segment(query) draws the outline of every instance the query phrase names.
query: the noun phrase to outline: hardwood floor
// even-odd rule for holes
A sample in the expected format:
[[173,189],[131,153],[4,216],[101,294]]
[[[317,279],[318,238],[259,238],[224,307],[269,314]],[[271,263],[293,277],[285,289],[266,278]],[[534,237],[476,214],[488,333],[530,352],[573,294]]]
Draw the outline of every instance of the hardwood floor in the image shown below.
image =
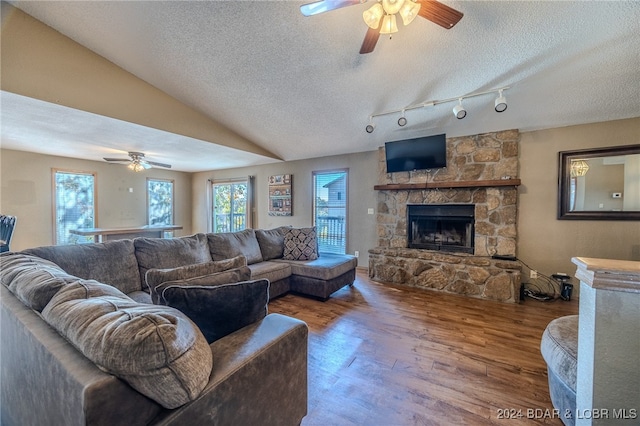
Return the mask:
[[539,350],[541,335],[548,322],[557,317],[577,313],[578,301],[539,302],[529,299],[520,304],[509,304],[475,299],[432,291],[377,283],[369,280],[365,272],[359,271],[354,286],[341,289],[325,302],[289,294],[269,302],[269,312],[286,314],[305,321],[309,327],[309,410],[301,425],[415,425],[562,424],[553,414],[548,391],[546,367]]

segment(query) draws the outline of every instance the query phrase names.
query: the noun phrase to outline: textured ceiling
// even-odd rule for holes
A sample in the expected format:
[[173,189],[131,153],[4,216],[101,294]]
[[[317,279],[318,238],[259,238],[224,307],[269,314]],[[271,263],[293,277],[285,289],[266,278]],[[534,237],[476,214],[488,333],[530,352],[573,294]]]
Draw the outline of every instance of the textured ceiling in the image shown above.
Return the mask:
[[[461,21],[449,31],[419,17],[390,38],[382,35],[374,52],[362,56],[358,52],[367,29],[360,14],[371,5],[357,5],[310,17],[301,16],[300,1],[235,1],[27,2],[11,2],[17,7],[149,83],[286,160],[291,160],[373,150],[387,141],[445,132],[450,137],[516,128],[525,131],[640,116],[640,2],[602,2],[442,1],[465,14]],[[149,144],[160,137],[165,143],[147,146],[145,130],[115,123],[111,129],[108,120],[94,127],[102,132],[133,132],[117,143],[98,151],[76,146],[69,135],[73,129],[58,132],[44,125],[58,140],[58,146],[73,146],[72,151],[60,155],[91,159],[129,150],[152,151],[154,160],[173,163],[177,170],[193,171],[232,167],[275,161],[209,144],[207,149],[223,151],[214,166],[201,155],[194,155],[206,142],[167,135],[150,129]],[[376,130],[371,135],[364,131],[370,115],[428,101],[452,98],[507,86],[508,111],[498,114],[493,109],[494,93],[463,101],[469,115],[458,121],[451,112],[454,102],[407,111],[408,126],[397,127],[398,114],[375,118]],[[7,139],[5,109],[14,107],[3,94],[3,148],[28,149],[29,140],[21,135],[17,119]],[[31,102],[15,98],[17,107]]]

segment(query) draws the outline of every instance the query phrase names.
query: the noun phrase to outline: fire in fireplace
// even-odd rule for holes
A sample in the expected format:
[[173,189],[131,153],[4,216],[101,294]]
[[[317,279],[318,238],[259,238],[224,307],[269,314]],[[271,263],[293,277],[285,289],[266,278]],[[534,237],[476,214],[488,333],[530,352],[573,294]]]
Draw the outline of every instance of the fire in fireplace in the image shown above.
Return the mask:
[[474,239],[475,205],[471,204],[407,204],[408,226],[407,232],[409,248],[427,249],[454,252],[474,253]]

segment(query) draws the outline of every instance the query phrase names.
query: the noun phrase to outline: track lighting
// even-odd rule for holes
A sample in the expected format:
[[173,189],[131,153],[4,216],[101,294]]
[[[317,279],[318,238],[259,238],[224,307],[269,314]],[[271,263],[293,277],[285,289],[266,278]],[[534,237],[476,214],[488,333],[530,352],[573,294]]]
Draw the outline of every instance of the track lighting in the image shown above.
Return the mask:
[[400,118],[398,120],[398,125],[402,127],[406,125],[407,124],[407,120],[405,116],[405,110],[402,110],[402,114]]
[[462,119],[466,117],[467,113],[462,104],[462,98],[459,98],[459,103],[453,108],[453,112],[457,119]]
[[503,95],[503,91],[504,90],[500,89],[498,98],[496,98],[495,103],[495,111],[499,113],[504,112],[507,108],[506,98]]
[[408,122],[405,115],[406,111],[434,106],[445,103],[453,102],[457,101],[457,105],[453,109],[453,113],[457,119],[464,119],[468,113],[462,104],[462,100],[491,94],[498,93],[498,96],[495,100],[494,107],[496,112],[500,113],[505,111],[507,107],[506,97],[502,93],[511,87],[506,86],[481,92],[476,92],[455,97],[445,99],[426,101],[406,106],[400,109],[394,110],[389,110],[369,115],[369,123],[366,127],[367,133],[373,133],[375,126],[372,118],[401,113],[396,123],[401,127],[405,126]]
[[370,121],[368,125],[367,125],[365,129],[367,133],[373,133],[373,132],[375,129],[375,125],[372,120],[372,117],[370,117]]

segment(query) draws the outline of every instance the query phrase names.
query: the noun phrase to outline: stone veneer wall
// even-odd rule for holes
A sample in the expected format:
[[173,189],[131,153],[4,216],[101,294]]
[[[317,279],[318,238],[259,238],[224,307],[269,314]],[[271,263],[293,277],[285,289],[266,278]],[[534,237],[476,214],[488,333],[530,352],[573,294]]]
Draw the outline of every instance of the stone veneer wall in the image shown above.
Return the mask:
[[369,275],[371,279],[383,282],[406,285],[459,294],[472,297],[516,303],[520,301],[521,270],[518,262],[494,259],[490,257],[475,256],[466,254],[454,254],[438,251],[401,248],[376,248],[369,251]]
[[[378,247],[369,251],[369,275],[373,280],[421,287],[482,298],[512,302],[519,302],[520,268],[517,262],[495,260],[490,257],[495,254],[515,256],[516,244],[517,190],[515,186],[490,187],[413,189],[387,189],[378,191],[377,222]],[[500,180],[518,177],[518,151],[520,135],[517,129],[493,133],[447,139],[447,168],[431,172],[425,171],[386,173],[384,146],[379,149],[379,185],[390,184]],[[407,204],[444,204],[448,203],[475,204],[475,216],[474,255],[414,249],[407,249]]]
[[[382,190],[378,192],[377,221],[378,247],[407,248],[407,204],[443,204],[452,203],[475,204],[475,254],[481,256],[489,256],[494,254],[515,255],[516,244],[517,188],[510,186],[505,187],[487,187],[438,189]],[[432,173],[425,171],[386,173],[386,167],[384,147],[379,148],[379,184],[499,180],[506,178],[517,178],[518,168],[518,148],[520,136],[516,129],[502,132],[447,139],[447,168],[439,169]]]

